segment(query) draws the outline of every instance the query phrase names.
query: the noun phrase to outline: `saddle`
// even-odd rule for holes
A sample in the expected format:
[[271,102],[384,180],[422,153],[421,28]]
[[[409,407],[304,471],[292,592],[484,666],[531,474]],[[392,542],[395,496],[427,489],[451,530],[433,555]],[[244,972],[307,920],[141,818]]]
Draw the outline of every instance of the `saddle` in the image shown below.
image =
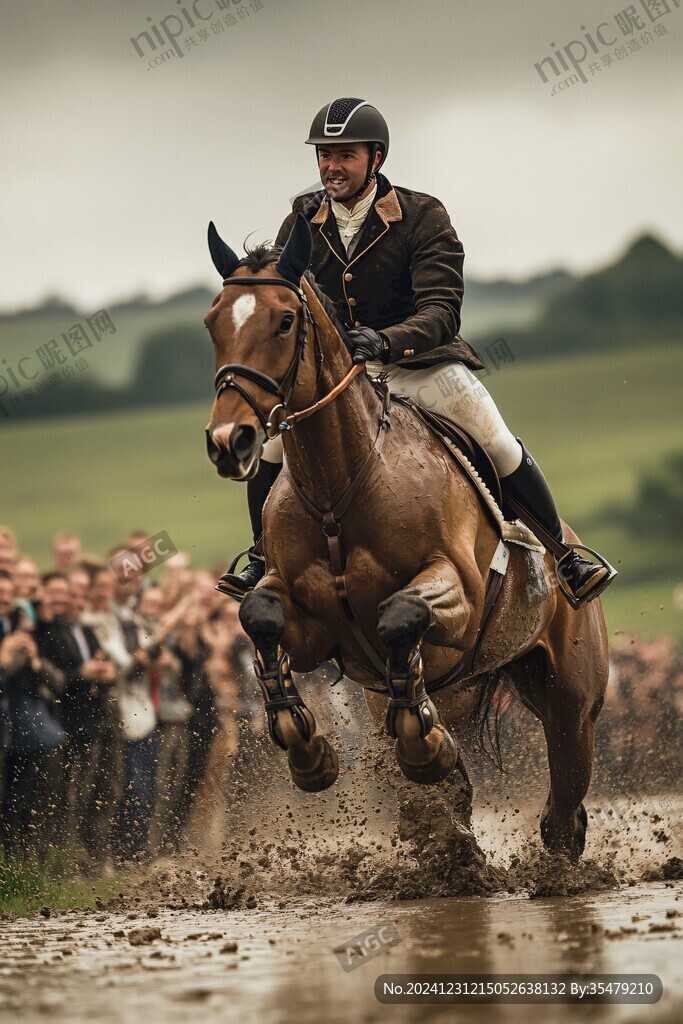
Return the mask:
[[419,406],[412,398],[392,394],[392,401],[396,404],[407,406],[419,418],[442,443],[447,442],[445,446],[452,456],[452,444],[466,458],[488,490],[501,513],[509,512],[509,518],[516,518],[505,507],[499,476],[489,455],[474,437],[452,420],[444,416],[431,412]]

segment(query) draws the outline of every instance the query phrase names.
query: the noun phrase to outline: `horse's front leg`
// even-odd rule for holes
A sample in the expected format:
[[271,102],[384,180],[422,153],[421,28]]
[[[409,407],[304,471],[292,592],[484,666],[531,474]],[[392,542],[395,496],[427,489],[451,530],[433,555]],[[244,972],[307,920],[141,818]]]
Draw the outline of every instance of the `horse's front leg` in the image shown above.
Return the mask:
[[465,597],[461,579],[453,565],[445,560],[439,560],[431,565],[412,581],[409,587],[393,595],[380,605],[377,632],[388,653],[387,682],[390,698],[386,721],[388,733],[395,739],[396,756],[402,771],[411,781],[419,783],[437,783],[446,778],[455,767],[458,755],[456,744],[448,731],[440,722],[436,708],[426,692],[423,675],[422,643],[425,632],[431,626],[436,640],[441,635],[452,645],[465,635],[472,618],[471,608]]
[[293,781],[300,789],[312,792],[324,790],[337,780],[339,769],[337,755],[326,738],[316,733],[316,720],[298,693],[291,675],[288,656],[282,645],[285,623],[283,601],[279,594],[262,587],[248,594],[240,606],[240,621],[256,648],[255,672],[263,694],[270,736],[278,746],[287,751],[290,773]]

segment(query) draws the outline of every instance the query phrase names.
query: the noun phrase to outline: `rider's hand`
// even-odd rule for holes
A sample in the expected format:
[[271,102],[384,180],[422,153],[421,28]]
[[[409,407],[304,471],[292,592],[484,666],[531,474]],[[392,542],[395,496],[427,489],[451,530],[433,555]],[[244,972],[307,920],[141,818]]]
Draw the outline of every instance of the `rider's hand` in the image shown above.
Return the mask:
[[354,364],[363,363],[367,361],[388,361],[389,347],[382,335],[367,326],[348,331],[347,336]]

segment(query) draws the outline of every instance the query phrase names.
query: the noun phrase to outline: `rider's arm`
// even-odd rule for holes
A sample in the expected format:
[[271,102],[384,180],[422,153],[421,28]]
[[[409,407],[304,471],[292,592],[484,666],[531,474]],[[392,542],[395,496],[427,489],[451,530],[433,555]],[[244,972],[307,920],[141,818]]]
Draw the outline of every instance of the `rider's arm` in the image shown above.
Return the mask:
[[463,271],[464,249],[442,204],[432,197],[424,197],[424,208],[414,214],[414,227],[409,240],[410,268],[413,296],[416,312],[401,323],[380,329],[390,345],[390,362],[396,362],[410,355],[419,355],[453,341],[460,330],[460,313],[464,290]]

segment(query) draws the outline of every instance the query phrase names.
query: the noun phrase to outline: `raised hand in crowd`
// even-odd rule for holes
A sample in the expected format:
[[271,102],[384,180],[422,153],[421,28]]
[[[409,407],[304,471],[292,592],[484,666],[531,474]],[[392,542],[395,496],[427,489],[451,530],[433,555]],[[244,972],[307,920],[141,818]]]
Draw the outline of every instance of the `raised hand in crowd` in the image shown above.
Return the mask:
[[17,630],[4,638],[0,643],[0,668],[5,669],[17,668],[24,665],[30,659],[37,658],[37,650],[34,639],[29,633],[22,630]]
[[167,670],[172,671],[178,669],[178,661],[167,647],[158,645],[158,652],[148,649],[148,656],[151,663],[151,667],[158,671],[163,671]]
[[98,650],[93,657],[84,663],[80,671],[81,676],[88,681],[111,685],[116,681],[117,674],[116,667],[112,661],[106,657],[103,651]]
[[219,616],[211,616],[200,627],[200,636],[210,649],[213,655],[227,655],[234,641],[235,635],[235,631],[225,622]]

